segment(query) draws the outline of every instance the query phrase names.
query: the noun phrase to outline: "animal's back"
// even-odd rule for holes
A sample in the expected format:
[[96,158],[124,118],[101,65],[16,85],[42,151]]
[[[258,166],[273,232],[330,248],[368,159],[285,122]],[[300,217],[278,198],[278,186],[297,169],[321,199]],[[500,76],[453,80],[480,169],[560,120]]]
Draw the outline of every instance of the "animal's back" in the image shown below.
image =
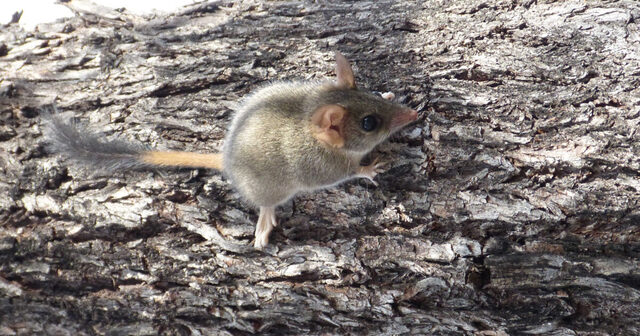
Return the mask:
[[290,154],[289,141],[292,137],[304,137],[306,116],[305,105],[307,98],[317,92],[324,84],[320,82],[311,83],[291,82],[284,82],[270,85],[259,90],[244,100],[235,116],[228,131],[223,148],[225,174],[238,189],[243,196],[257,205],[270,206],[284,202],[294,193],[300,189],[295,177],[296,171],[295,163]]

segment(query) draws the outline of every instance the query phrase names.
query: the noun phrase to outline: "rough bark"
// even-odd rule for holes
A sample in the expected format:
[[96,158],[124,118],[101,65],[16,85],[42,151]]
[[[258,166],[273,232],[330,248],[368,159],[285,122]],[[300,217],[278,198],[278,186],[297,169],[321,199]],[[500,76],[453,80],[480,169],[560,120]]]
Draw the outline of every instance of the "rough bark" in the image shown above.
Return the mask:
[[[358,334],[491,335],[520,334],[580,335],[635,335],[640,333],[640,158],[640,4],[636,1],[459,1],[220,2],[196,5],[176,14],[144,17],[69,2],[79,15],[67,21],[40,26],[37,32],[24,32],[14,25],[0,28],[0,335],[129,335]],[[353,181],[328,190],[301,195],[279,210],[280,225],[272,234],[271,247],[261,253],[249,247],[257,212],[243,203],[217,172],[192,169],[106,174],[63,162],[45,151],[39,112],[52,104],[110,137],[122,137],[158,148],[217,152],[236,102],[257,87],[274,79],[331,77],[333,51],[340,50],[355,64],[357,80],[371,90],[395,92],[398,100],[421,111],[421,120],[380,147],[377,152],[392,163],[377,188],[365,181]]]

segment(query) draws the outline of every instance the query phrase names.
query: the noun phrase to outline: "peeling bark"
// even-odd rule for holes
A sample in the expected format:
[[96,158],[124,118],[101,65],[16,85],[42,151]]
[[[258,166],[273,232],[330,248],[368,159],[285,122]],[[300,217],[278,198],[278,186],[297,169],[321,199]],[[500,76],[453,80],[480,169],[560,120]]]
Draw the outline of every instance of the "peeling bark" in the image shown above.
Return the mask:
[[[485,335],[530,334],[565,335],[634,335],[640,333],[640,181],[640,30],[640,4],[636,1],[380,1],[292,2],[224,1],[195,5],[175,14],[140,17],[75,1],[68,4],[78,16],[26,33],[13,24],[0,29],[0,335],[125,335],[364,334]],[[280,224],[271,235],[271,246],[262,253],[250,247],[257,212],[245,205],[217,172],[190,169],[106,174],[65,163],[46,152],[38,113],[52,104],[109,137],[121,137],[156,148],[210,152],[218,151],[237,100],[269,80],[322,78],[331,75],[332,54],[338,49],[354,63],[358,81],[371,90],[395,92],[396,99],[420,111],[423,118],[377,150],[392,166],[377,178],[379,188],[365,181],[354,181],[323,191],[300,195],[279,210]]]

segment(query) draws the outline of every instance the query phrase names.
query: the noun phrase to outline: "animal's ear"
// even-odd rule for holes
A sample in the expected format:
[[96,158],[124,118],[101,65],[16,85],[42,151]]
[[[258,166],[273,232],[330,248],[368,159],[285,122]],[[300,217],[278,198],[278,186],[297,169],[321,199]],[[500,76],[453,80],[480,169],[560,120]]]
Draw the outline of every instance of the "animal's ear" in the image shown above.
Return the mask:
[[335,56],[336,60],[336,64],[337,86],[348,89],[352,89],[356,88],[353,71],[347,59],[340,53],[336,52]]
[[318,140],[335,148],[340,148],[344,146],[344,123],[347,112],[345,108],[341,106],[332,104],[321,106],[315,110],[311,118],[312,128],[312,135]]

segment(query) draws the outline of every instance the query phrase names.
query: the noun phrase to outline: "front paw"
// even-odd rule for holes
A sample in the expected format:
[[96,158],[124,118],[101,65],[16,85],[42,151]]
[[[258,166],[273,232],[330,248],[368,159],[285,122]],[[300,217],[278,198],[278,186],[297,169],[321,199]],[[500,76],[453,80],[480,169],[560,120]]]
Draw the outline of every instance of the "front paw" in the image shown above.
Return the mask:
[[374,179],[378,174],[384,172],[387,163],[379,160],[377,157],[370,165],[364,166],[359,167],[357,175],[361,177],[369,179],[376,187],[378,184]]

